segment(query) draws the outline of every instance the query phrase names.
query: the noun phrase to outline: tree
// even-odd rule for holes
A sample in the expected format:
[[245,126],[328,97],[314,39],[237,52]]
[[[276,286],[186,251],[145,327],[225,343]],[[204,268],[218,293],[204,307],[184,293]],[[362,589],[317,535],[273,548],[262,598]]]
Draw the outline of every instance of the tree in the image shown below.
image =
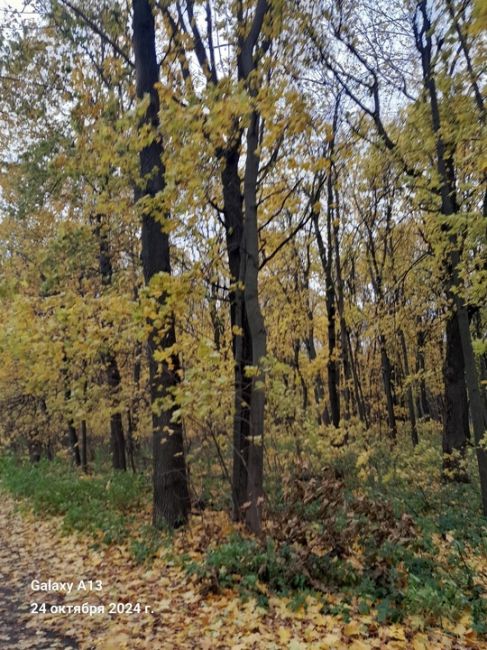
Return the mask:
[[[154,21],[151,4],[148,0],[133,0],[133,45],[135,62],[137,97],[147,102],[140,126],[148,130],[148,143],[142,145],[139,155],[141,180],[136,195],[142,214],[142,262],[145,282],[151,291],[154,287],[152,281],[162,274],[171,274],[169,239],[165,226],[168,215],[158,212],[157,200],[164,187],[163,144],[158,130],[159,122],[159,100],[157,86],[159,79],[158,65],[156,57]],[[167,405],[167,401],[171,399],[171,390],[179,381],[179,359],[172,349],[175,343],[175,327],[172,314],[167,314],[162,333],[153,322],[149,321],[148,349],[153,428],[153,524],[160,528],[165,522],[173,528],[187,522],[190,506],[190,501],[185,460],[182,423],[177,416],[175,404]],[[155,298],[163,309],[166,299],[164,292],[156,289]],[[162,350],[163,358],[158,355]]]

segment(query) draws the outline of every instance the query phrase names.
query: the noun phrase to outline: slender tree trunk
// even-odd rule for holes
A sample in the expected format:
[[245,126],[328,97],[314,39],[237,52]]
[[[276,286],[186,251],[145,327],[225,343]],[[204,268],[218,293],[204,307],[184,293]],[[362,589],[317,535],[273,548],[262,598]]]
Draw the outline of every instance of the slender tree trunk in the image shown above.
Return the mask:
[[[397,436],[397,427],[394,409],[393,368],[387,350],[387,341],[384,333],[379,333],[378,339],[381,362],[381,371],[386,402],[387,414],[387,420],[390,440],[395,441]],[[377,307],[376,316],[385,313],[385,304],[383,286],[383,270],[386,258],[387,244],[387,239],[384,244],[384,255],[379,263],[376,247],[370,226],[365,222],[368,235],[368,253],[369,271],[377,302]],[[389,204],[387,207],[387,218],[389,224],[392,216],[392,209]]]
[[[410,423],[411,425],[411,438],[413,446],[417,445],[419,441],[418,434],[413,391],[411,382],[406,389],[406,400]],[[400,328],[398,332],[402,353],[405,379],[408,380],[410,374],[407,353],[407,348],[405,336],[403,330]]]
[[79,446],[79,442],[75,426],[71,418],[68,422],[68,437],[71,451],[74,464],[78,467],[81,465],[81,459]]
[[[348,345],[347,326],[345,316],[345,308],[343,283],[341,262],[339,240],[340,212],[339,191],[335,190],[335,204],[336,218],[333,223],[333,238],[336,282],[337,306],[339,319],[340,337],[340,349],[344,374],[343,391],[345,406],[345,418],[349,419],[351,398],[350,393],[350,385],[352,381],[352,375],[350,359],[350,353]],[[359,416],[363,421],[363,414],[358,397],[356,400]]]
[[232,347],[234,359],[234,407],[233,430],[232,512],[234,520],[240,521],[244,516],[243,506],[247,500],[248,466],[248,444],[250,429],[250,409],[252,386],[251,380],[245,376],[245,367],[252,365],[251,338],[242,286],[244,280],[243,273],[242,246],[244,229],[243,200],[238,166],[241,140],[241,134],[238,124],[235,124],[236,140],[225,152],[221,152],[225,162],[221,176],[223,192],[224,218],[229,269],[231,278],[230,303],[230,318],[232,330]]
[[[317,355],[314,337],[314,330],[313,315],[309,298],[309,276],[311,264],[309,254],[309,245],[307,252],[308,257],[307,265],[303,273],[303,289],[306,293],[307,313],[308,330],[304,342],[307,352],[309,360],[312,362],[316,359]],[[315,373],[314,382],[314,392],[316,405],[320,410],[324,397],[324,390],[323,381],[319,370]],[[303,400],[307,406],[303,409],[306,410],[308,404],[306,383],[301,373],[299,375],[303,390]],[[296,367],[298,367],[299,345],[299,340],[294,350],[295,354],[295,361]],[[322,414],[320,413],[318,420],[322,423]],[[296,250],[296,259],[298,259],[298,254]],[[300,290],[297,286],[295,290]]]
[[259,114],[253,111],[247,133],[247,153],[244,186],[244,204],[245,208],[244,239],[245,279],[244,298],[252,345],[252,364],[256,372],[252,380],[252,392],[250,408],[250,429],[248,459],[248,474],[247,497],[249,505],[246,510],[246,524],[255,533],[259,533],[261,528],[261,516],[263,497],[263,450],[265,393],[262,363],[266,353],[266,331],[259,301],[258,279],[259,265],[257,207],[257,179],[259,167],[258,145],[259,123]]
[[[328,258],[331,250],[331,242],[328,242],[328,251],[325,246],[319,226],[319,215],[315,213],[313,219],[317,243],[325,278],[326,305],[328,326],[327,327],[328,349],[327,374],[328,384],[328,391],[331,420],[335,427],[339,427],[340,417],[340,405],[338,387],[338,369],[336,355],[335,303],[335,293],[331,271],[332,260]],[[329,206],[327,222],[331,223],[330,207]],[[328,193],[328,202],[330,202],[330,194],[331,190],[329,188]]]
[[[314,361],[317,356],[316,348],[314,338],[313,318],[312,313],[308,310],[308,321],[309,323],[308,332],[304,342],[307,352],[309,360]],[[315,400],[318,407],[322,404],[324,397],[324,387],[320,372],[317,371],[314,380],[314,390]]]
[[[338,429],[340,422],[340,414],[339,371],[337,354],[336,323],[336,296],[332,270],[333,266],[333,254],[334,250],[332,238],[332,233],[333,223],[335,219],[335,204],[334,177],[333,168],[330,168],[327,180],[327,248],[325,277],[326,291],[326,303],[328,327],[328,347],[329,353],[327,365],[327,371],[330,401],[331,418],[334,426]],[[331,145],[330,158],[334,153],[334,139]],[[334,134],[336,129],[336,124],[334,124]]]
[[[265,353],[265,337],[258,299],[258,238],[256,189],[259,164],[257,151],[258,141],[258,116],[253,112],[247,132],[247,147],[243,198],[238,166],[243,129],[239,120],[235,118],[229,137],[232,143],[218,155],[225,157],[225,163],[222,176],[225,222],[229,263],[233,287],[231,297],[231,314],[235,367],[235,393],[233,439],[233,467],[232,486],[234,518],[241,519],[245,510],[245,520],[250,529],[256,532],[260,530],[262,492],[263,460],[262,440],[264,408],[264,391],[258,380],[245,377],[245,366],[255,364],[255,360]],[[257,0],[249,32],[245,36],[242,28],[237,38],[237,79],[243,82],[250,96],[255,97],[257,90],[257,80],[250,77],[257,64],[254,52],[269,6],[267,0]],[[237,16],[243,28],[244,18],[241,4],[237,3]],[[216,81],[216,72],[213,66],[212,83]]]
[[[111,285],[113,272],[108,236],[107,224],[103,222],[101,214],[96,214],[95,234],[98,241],[99,253],[99,268],[102,287],[106,289]],[[126,458],[125,441],[122,418],[120,411],[111,412],[110,419],[111,451],[113,469],[126,471]],[[108,350],[103,355],[103,359],[111,401],[117,401],[120,388],[121,378],[116,358],[112,351]]]
[[83,419],[81,423],[81,466],[84,473],[88,473],[88,465],[87,442],[87,431],[86,420]]
[[[138,429],[139,409],[140,376],[141,370],[141,364],[142,346],[138,341],[135,348],[135,361],[133,367],[133,379],[136,395],[131,398],[129,407],[127,410],[127,454],[130,466],[133,472],[136,473],[136,453],[140,448],[140,441],[135,435]],[[137,292],[136,292],[135,298],[139,297]]]
[[220,352],[222,345],[222,339],[224,335],[224,325],[220,316],[218,312],[217,302],[217,298],[216,291],[212,285],[209,301],[209,313],[213,331],[213,338],[215,345],[215,349]]
[[[149,372],[151,392],[153,435],[153,525],[159,528],[166,524],[173,527],[186,523],[190,508],[190,502],[184,448],[182,423],[174,417],[175,406],[161,407],[162,402],[171,396],[171,389],[178,384],[180,364],[177,354],[171,354],[169,359],[159,364],[155,357],[157,351],[166,350],[173,347],[176,341],[174,319],[169,315],[163,335],[152,326],[148,340]],[[154,129],[151,141],[142,148],[139,156],[142,185],[137,192],[137,200],[145,197],[152,198],[164,189],[165,180],[162,159],[163,149],[161,137],[158,132],[159,122],[159,98],[155,85],[159,79],[159,69],[156,55],[154,18],[152,12],[152,3],[148,0],[133,0],[133,47],[135,58],[136,90],[139,100],[149,95],[149,103],[141,125]],[[142,222],[142,261],[145,285],[149,285],[153,277],[160,273],[171,274],[169,240],[162,224],[167,216],[156,213],[154,208],[149,204],[144,207]],[[162,307],[167,299],[163,294],[159,299]]]
[[131,469],[134,474],[136,473],[135,455],[134,440],[134,433],[135,429],[132,412],[130,408],[126,411],[127,419],[127,456],[129,464]]
[[[122,416],[119,410],[110,415],[111,449],[113,469],[126,471],[126,460],[125,439],[123,429]],[[117,399],[117,395],[120,385],[120,375],[117,362],[113,354],[108,353],[105,357],[107,380],[112,400]]]
[[345,329],[347,340],[347,344],[350,357],[350,365],[352,373],[355,397],[360,420],[364,423],[367,429],[369,426],[369,418],[370,414],[367,410],[363,393],[361,380],[359,375],[358,364],[356,360],[356,355],[353,351],[351,341],[351,335],[347,326]]
[[426,388],[426,383],[424,378],[425,364],[424,348],[425,342],[425,334],[422,328],[420,319],[417,319],[417,328],[418,326],[416,344],[416,363],[415,370],[417,374],[421,373],[419,381],[419,388],[416,399],[417,411],[421,418],[429,418],[431,414]]
[[[292,361],[289,365],[293,366],[295,378],[298,377],[301,386],[302,394],[302,409],[305,414],[309,406],[308,387],[300,369],[299,358],[300,347],[301,343],[299,339],[294,339],[293,344],[293,351],[294,353]],[[317,395],[318,387],[315,382],[315,398],[318,402],[319,395]],[[308,340],[304,343],[308,349]],[[296,387],[296,378],[294,384]]]
[[31,463],[35,464],[40,462],[41,456],[41,445],[39,441],[30,436],[29,435],[27,443],[29,454],[29,458]]
[[393,440],[395,440],[397,436],[397,427],[394,409],[394,400],[392,380],[392,368],[387,351],[385,336],[381,334],[379,337],[379,344],[381,356],[381,367],[384,390],[386,399],[387,415],[387,419],[389,431],[389,437]]
[[[78,438],[72,417],[69,415],[67,423],[67,430],[69,446],[74,464],[78,467],[81,465],[81,459]],[[67,364],[67,360],[65,352],[63,350],[63,363],[64,397],[66,405],[71,398],[71,391],[68,384],[66,364]]]

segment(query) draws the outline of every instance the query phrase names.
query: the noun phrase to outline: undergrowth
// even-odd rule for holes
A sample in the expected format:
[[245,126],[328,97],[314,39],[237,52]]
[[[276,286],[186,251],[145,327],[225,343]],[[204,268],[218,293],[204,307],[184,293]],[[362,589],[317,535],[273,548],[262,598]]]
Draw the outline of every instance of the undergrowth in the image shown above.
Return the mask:
[[186,568],[199,576],[209,591],[232,586],[245,598],[253,595],[264,605],[269,593],[285,594],[298,603],[305,602],[306,593],[320,594],[325,612],[347,616],[351,608],[373,613],[380,623],[403,621],[408,616],[424,627],[446,618],[454,622],[468,612],[474,629],[480,633],[487,633],[487,521],[481,514],[474,457],[470,459],[471,484],[442,483],[440,474],[441,460],[438,429],[433,423],[423,425],[421,443],[413,450],[404,431],[396,447],[391,448],[389,440],[375,440],[370,445],[364,436],[349,437],[348,444],[338,448],[321,440],[304,455],[312,460],[305,464],[295,461],[279,476],[267,476],[267,526],[261,541],[236,533],[222,544],[213,544],[200,563],[190,562]]
[[[394,449],[387,440],[374,440],[371,445],[363,435],[349,436],[347,446],[335,447],[320,440],[313,449],[306,449],[307,464],[295,459],[277,473],[268,472],[265,528],[261,538],[251,537],[235,527],[231,534],[211,533],[196,554],[187,554],[184,548],[175,560],[198,578],[204,592],[230,588],[265,605],[271,593],[287,596],[293,606],[300,607],[309,593],[321,598],[324,612],[341,615],[345,620],[353,611],[372,614],[381,623],[414,619],[417,625],[432,625],[444,619],[455,621],[469,613],[475,631],[487,634],[487,521],[481,516],[474,464],[470,464],[472,483],[462,485],[441,482],[438,432],[433,426],[423,428],[420,445],[413,450],[405,435]],[[35,465],[7,457],[0,460],[0,485],[17,497],[26,499],[37,515],[61,515],[65,532],[80,531],[94,535],[95,543],[127,544],[136,563],[150,563],[164,543],[170,554],[171,537],[141,521],[141,510],[148,511],[150,488],[148,477],[98,468],[94,474],[86,477],[60,461],[43,461]],[[208,502],[216,503],[215,486],[208,486]]]
[[127,539],[135,512],[147,499],[149,487],[147,480],[142,474],[134,475],[122,472],[104,472],[97,475],[89,476],[82,474],[58,460],[51,461],[43,460],[35,464],[21,461],[12,457],[5,457],[0,460],[0,485],[17,498],[27,499],[35,515],[48,515],[61,516],[63,520],[63,528],[65,532],[77,531],[91,534],[98,540],[105,544],[121,543]]

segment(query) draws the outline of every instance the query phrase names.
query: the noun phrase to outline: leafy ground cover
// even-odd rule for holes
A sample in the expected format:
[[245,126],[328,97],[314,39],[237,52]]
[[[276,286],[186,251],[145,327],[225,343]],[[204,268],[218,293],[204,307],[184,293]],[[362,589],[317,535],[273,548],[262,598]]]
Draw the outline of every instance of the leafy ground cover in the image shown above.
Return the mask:
[[320,466],[296,463],[279,490],[268,485],[267,525],[261,538],[252,537],[231,522],[225,512],[212,509],[195,510],[189,528],[172,533],[156,532],[150,527],[150,487],[143,475],[114,474],[101,468],[87,477],[56,461],[33,466],[8,457],[1,460],[0,481],[3,491],[1,514],[2,535],[15,542],[3,545],[2,567],[12,563],[9,549],[15,548],[17,572],[7,580],[25,606],[33,601],[28,576],[61,580],[102,580],[104,590],[87,594],[47,594],[44,600],[49,603],[79,603],[140,605],[142,611],[102,613],[93,616],[19,612],[28,628],[75,639],[80,648],[143,648],[155,645],[165,648],[405,648],[486,648],[487,536],[485,521],[480,518],[475,485],[448,485],[438,480],[433,434],[411,455],[404,443],[395,451],[375,443],[373,452],[360,443],[333,452],[333,461]]

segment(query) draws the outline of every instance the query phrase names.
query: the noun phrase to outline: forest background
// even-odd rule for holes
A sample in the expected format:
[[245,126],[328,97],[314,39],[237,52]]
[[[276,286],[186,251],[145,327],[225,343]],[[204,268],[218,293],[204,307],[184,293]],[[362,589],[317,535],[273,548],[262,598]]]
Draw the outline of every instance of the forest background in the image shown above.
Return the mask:
[[4,488],[31,501],[36,512],[63,515],[65,529],[92,534],[103,544],[128,545],[136,563],[153,561],[170,532],[197,518],[211,522],[217,511],[229,513],[235,525],[207,536],[196,560],[179,556],[183,569],[213,591],[229,588],[265,602],[270,593],[338,599],[325,606],[341,616],[372,612],[381,624],[414,617],[420,628],[468,616],[468,629],[484,634],[486,601],[487,430],[485,32],[487,9],[479,0],[360,1],[252,0],[93,2],[89,0],[34,0],[21,5],[2,4],[0,38],[0,216],[0,401],[1,481]]

